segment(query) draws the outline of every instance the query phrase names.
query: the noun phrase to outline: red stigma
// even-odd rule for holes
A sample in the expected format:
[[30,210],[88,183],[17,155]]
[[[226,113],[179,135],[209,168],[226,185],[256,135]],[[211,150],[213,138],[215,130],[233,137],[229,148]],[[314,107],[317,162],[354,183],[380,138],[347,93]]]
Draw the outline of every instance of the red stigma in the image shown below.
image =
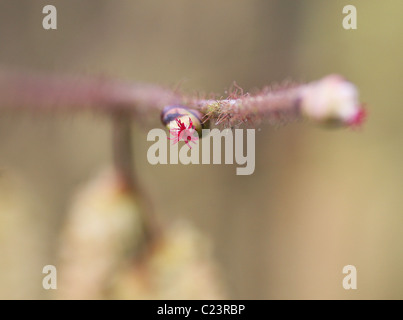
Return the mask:
[[358,127],[362,125],[365,120],[367,116],[367,111],[365,108],[361,107],[355,115],[349,122],[349,126],[356,127]]
[[181,131],[185,130],[186,128],[185,124],[179,119],[176,119],[177,124],[178,126],[178,130]]

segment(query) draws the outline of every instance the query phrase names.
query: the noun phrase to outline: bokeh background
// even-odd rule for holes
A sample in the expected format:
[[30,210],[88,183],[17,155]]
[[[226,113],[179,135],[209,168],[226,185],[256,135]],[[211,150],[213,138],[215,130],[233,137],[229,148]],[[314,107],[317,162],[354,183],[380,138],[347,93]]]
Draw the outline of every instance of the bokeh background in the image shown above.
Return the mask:
[[[92,75],[181,87],[184,92],[215,92],[221,94],[235,81],[246,90],[285,80],[312,81],[331,73],[339,73],[356,84],[368,109],[368,122],[359,130],[326,130],[304,123],[277,128],[261,125],[256,137],[256,170],[252,176],[235,176],[235,165],[187,166],[151,166],[146,159],[148,129],[134,124],[133,145],[136,171],[162,222],[185,218],[206,236],[213,245],[214,258],[221,270],[229,298],[244,299],[403,299],[403,150],[402,103],[403,61],[403,2],[398,0],[374,1],[264,0],[144,1],[114,0],[24,1],[0,0],[0,67],[53,74]],[[92,113],[74,114],[39,114],[34,112],[0,113],[0,298],[49,298],[49,293],[42,288],[42,266],[57,263],[58,239],[73,196],[78,188],[111,161],[109,118]],[[58,11],[58,30],[45,32],[42,27],[42,8],[48,4],[54,4]],[[358,290],[344,291],[342,267],[350,264],[356,266],[358,273]],[[342,8],[353,3],[358,11],[358,30],[344,30]],[[161,126],[155,118],[155,127]]]

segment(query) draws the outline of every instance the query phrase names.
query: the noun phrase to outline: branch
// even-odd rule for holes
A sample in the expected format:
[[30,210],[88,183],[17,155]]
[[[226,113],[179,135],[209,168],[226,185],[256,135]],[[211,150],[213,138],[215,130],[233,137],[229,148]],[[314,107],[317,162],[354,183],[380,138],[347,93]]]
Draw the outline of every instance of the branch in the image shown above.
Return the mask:
[[130,118],[124,113],[117,113],[112,116],[113,126],[113,139],[112,141],[114,164],[117,175],[118,175],[122,190],[124,190],[134,198],[139,208],[140,208],[139,213],[141,216],[141,224],[143,236],[141,240],[139,239],[138,257],[139,257],[146,252],[146,250],[159,236],[161,231],[152,206],[147,194],[143,190],[134,171],[134,159],[133,154],[131,125]]
[[229,98],[220,100],[189,100],[188,103],[205,114],[204,121],[212,119],[218,124],[225,123],[231,127],[246,123],[255,123],[264,120],[274,125],[302,119],[307,119],[317,123],[335,126],[356,126],[361,124],[365,117],[365,111],[359,102],[357,89],[354,85],[338,75],[330,75],[320,80],[306,84],[295,84],[277,88],[266,88],[254,95],[238,93],[241,89],[237,87],[231,94]]
[[14,110],[23,109],[37,111],[48,111],[58,109],[64,111],[74,111],[91,110],[111,113],[122,112],[140,114],[152,111],[160,111],[165,105],[178,103],[181,101],[179,95],[167,89],[155,85],[126,83],[112,80],[80,77],[70,77],[35,75],[20,73],[0,71],[0,109],[7,109]]
[[321,124],[344,126],[358,125],[362,123],[365,115],[364,110],[358,100],[358,92],[355,86],[338,75],[331,75],[317,81],[306,84],[294,85],[275,89],[267,88],[254,95],[233,92],[225,99],[199,99],[189,96],[183,96],[165,88],[154,85],[126,83],[111,80],[77,77],[41,76],[4,72],[0,72],[0,109],[8,109],[12,110],[25,109],[39,111],[45,111],[57,109],[71,111],[93,110],[114,114],[124,112],[135,119],[142,120],[146,116],[156,111],[161,112],[165,106],[174,105],[195,109],[203,114],[199,122],[213,120],[217,124],[225,123],[231,127],[241,124],[265,120],[272,124],[283,123],[305,118]]

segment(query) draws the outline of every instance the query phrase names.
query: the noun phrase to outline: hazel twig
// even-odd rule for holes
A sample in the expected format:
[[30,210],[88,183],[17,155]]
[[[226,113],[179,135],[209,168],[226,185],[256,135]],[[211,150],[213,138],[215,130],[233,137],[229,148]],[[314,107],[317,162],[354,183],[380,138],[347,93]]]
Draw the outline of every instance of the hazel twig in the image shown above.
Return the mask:
[[230,127],[245,123],[265,120],[272,124],[282,123],[304,118],[323,124],[329,124],[343,126],[359,125],[363,121],[365,113],[358,99],[358,91],[354,85],[337,75],[331,75],[317,81],[306,84],[293,85],[275,89],[266,88],[256,94],[243,94],[242,90],[237,90],[224,99],[200,99],[190,96],[181,95],[171,90],[154,85],[128,83],[103,79],[29,75],[18,73],[13,73],[2,71],[0,75],[0,109],[46,111],[57,109],[68,111],[90,110],[109,113],[113,114],[123,112],[128,116],[141,121],[147,116],[161,110],[168,105],[180,105],[196,109],[204,115],[204,121],[211,120],[218,124],[227,123]]

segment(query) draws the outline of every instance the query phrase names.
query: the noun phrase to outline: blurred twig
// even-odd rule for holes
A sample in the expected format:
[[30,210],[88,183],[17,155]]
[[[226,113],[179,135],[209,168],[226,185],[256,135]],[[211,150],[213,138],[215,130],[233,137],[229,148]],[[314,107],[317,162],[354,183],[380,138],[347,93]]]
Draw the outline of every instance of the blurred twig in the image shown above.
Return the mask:
[[74,111],[91,110],[112,113],[124,111],[128,113],[142,113],[161,108],[166,104],[180,103],[180,97],[170,90],[156,85],[126,83],[108,79],[84,77],[73,77],[53,76],[35,75],[5,71],[0,71],[0,109],[46,111],[58,109],[62,111]]
[[142,254],[148,245],[152,245],[153,241],[159,236],[159,227],[155,217],[151,202],[146,194],[141,187],[134,172],[134,164],[132,142],[131,120],[127,113],[123,112],[119,112],[112,116],[113,124],[113,138],[112,142],[114,165],[116,171],[120,179],[123,189],[134,197],[142,209],[140,213],[142,217],[142,226],[143,238],[140,244],[138,256]]
[[114,165],[116,170],[121,177],[122,182],[126,188],[136,191],[137,187],[136,178],[134,175],[133,168],[132,141],[131,134],[131,123],[130,119],[125,113],[120,113],[113,116],[113,151]]

